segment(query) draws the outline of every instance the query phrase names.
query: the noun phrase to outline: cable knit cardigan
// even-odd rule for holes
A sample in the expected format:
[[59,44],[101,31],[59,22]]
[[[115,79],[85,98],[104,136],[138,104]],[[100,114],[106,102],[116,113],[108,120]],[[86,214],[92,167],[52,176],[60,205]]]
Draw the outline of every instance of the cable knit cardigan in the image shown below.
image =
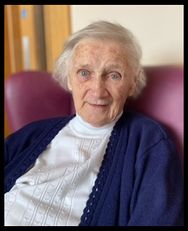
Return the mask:
[[[149,118],[135,113],[125,112],[114,127],[94,186],[87,202],[85,208],[81,217],[80,226],[183,226],[183,180],[181,167],[179,158],[174,145],[161,125]],[[54,118],[31,123],[10,136],[6,139],[5,146],[5,192],[9,191],[15,183],[16,179],[25,173],[34,163],[37,158],[60,130],[68,123],[72,116],[63,118]]]

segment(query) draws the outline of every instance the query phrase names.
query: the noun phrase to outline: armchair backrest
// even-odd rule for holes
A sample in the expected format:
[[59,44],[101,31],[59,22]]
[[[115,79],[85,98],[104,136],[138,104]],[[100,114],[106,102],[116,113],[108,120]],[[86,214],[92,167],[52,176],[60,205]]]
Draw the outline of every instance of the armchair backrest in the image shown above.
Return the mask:
[[7,114],[9,125],[12,131],[13,132],[17,130],[27,124],[33,121],[54,117],[70,115],[74,112],[71,94],[60,87],[60,86],[57,82],[53,80],[51,74],[46,72],[38,71],[25,71],[13,74],[12,74],[5,83],[5,106]]

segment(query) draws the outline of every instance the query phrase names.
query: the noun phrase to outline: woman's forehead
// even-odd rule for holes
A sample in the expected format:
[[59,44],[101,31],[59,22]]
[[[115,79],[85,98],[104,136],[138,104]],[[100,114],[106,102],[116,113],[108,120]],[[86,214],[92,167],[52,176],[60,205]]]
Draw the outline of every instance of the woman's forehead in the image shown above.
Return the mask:
[[101,52],[107,51],[109,52],[122,53],[122,50],[123,48],[121,44],[115,41],[107,39],[94,39],[90,38],[88,39],[84,39],[79,42],[75,47],[74,49],[74,53],[87,52],[92,52],[96,51]]
[[82,63],[82,65],[87,65],[89,61],[90,62],[94,62],[94,63],[99,61],[101,62],[108,61],[110,66],[111,65],[118,65],[118,63],[125,63],[126,61],[126,56],[122,49],[122,46],[116,42],[107,40],[105,42],[101,40],[88,39],[78,43],[74,50],[73,55],[73,59],[72,61],[76,64]]

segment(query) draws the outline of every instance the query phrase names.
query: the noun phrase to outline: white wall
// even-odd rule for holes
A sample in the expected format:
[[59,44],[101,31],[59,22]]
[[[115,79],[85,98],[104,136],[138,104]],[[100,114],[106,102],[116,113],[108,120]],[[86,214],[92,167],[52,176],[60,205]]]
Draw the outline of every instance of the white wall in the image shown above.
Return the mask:
[[169,64],[182,65],[183,63],[183,5],[71,5],[72,33],[82,28],[88,24],[94,21],[99,20],[108,20],[112,22],[117,22],[121,24],[132,31],[139,41],[143,51],[143,56],[142,63],[145,65],[152,65]]

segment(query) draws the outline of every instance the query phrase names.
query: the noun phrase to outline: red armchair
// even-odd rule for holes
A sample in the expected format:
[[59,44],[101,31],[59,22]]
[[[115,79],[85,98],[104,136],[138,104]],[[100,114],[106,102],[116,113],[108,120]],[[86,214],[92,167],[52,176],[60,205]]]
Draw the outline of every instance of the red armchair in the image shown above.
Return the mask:
[[[26,124],[33,121],[52,117],[68,115],[74,113],[74,109],[71,94],[62,89],[51,77],[50,73],[35,71],[27,71],[14,74],[5,82],[5,107],[7,114],[9,125],[13,132],[20,128]],[[181,156],[183,152],[183,70],[181,67],[163,66],[155,67],[145,67],[148,83],[141,96],[136,100],[129,100],[128,105],[127,106],[132,109],[148,115],[157,120],[166,126],[175,142]]]
[[52,77],[50,73],[38,71],[24,71],[11,75],[5,83],[5,109],[7,113],[8,122],[10,127],[13,132],[17,130],[28,123],[37,120],[53,117],[61,116],[65,116],[70,114],[74,111],[73,107],[71,94],[60,87],[58,83],[52,79]]

